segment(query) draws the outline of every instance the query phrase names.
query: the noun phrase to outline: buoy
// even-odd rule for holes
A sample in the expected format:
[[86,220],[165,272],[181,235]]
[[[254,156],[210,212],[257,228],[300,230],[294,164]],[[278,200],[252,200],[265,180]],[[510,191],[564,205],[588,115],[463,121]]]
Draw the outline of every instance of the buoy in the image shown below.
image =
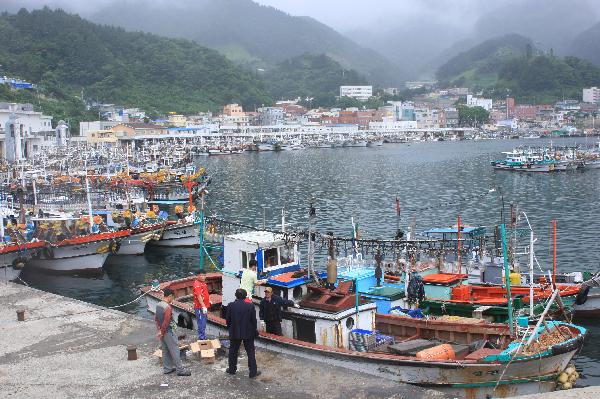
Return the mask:
[[451,345],[447,344],[441,344],[443,345],[438,345],[431,348],[420,351],[416,353],[416,358],[424,360],[455,360],[455,353]]
[[566,372],[562,372],[559,376],[558,378],[558,382],[561,384],[563,384],[567,382],[569,377],[567,373]]
[[565,369],[565,373],[569,374],[569,375],[574,373],[576,371],[575,367],[574,367],[570,365],[571,366],[569,366]]
[[572,388],[572,384],[569,382],[567,382],[563,384],[563,389],[568,390],[566,389],[570,389]]

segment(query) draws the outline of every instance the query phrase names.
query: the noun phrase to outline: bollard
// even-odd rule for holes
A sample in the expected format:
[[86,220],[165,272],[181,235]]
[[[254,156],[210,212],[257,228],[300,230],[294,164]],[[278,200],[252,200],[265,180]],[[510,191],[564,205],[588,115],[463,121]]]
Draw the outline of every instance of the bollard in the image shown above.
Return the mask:
[[18,310],[16,311],[17,315],[17,320],[20,321],[25,321],[25,310]]
[[128,356],[128,361],[137,360],[138,358],[137,354],[137,350],[136,346],[132,345],[128,345],[130,346],[127,346]]

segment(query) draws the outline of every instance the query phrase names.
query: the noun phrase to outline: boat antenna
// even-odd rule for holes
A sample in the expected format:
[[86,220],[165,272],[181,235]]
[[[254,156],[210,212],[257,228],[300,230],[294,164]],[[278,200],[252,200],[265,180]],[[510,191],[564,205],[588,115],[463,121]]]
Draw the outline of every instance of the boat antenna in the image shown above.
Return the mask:
[[312,276],[316,281],[317,278],[314,267],[315,243],[316,228],[315,224],[316,216],[316,210],[314,205],[316,198],[312,195],[309,201],[309,219],[308,217],[309,224],[308,231],[309,235],[308,252],[308,269],[309,276]]
[[89,182],[88,178],[87,159],[85,161],[85,175],[86,193],[88,209],[89,224],[90,228],[90,233],[93,233],[93,223],[92,206],[90,194]]

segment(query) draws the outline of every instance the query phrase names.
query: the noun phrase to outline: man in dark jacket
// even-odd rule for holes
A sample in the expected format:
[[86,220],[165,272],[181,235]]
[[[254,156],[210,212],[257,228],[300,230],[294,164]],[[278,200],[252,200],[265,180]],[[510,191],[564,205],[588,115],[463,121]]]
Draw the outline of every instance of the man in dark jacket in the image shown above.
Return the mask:
[[228,304],[226,316],[226,321],[229,332],[230,346],[228,359],[229,363],[226,373],[235,374],[237,370],[237,363],[240,345],[243,341],[248,360],[249,377],[254,378],[262,373],[257,370],[257,366],[255,358],[255,352],[254,339],[258,336],[256,313],[255,308],[253,303],[245,301],[247,293],[244,289],[237,289],[235,293],[236,300]]
[[267,333],[269,333],[281,336],[282,332],[281,322],[282,320],[282,310],[283,308],[287,309],[288,306],[296,306],[293,301],[284,299],[279,296],[273,295],[271,287],[265,287],[265,297],[261,300],[259,310],[259,316],[262,321],[264,321]]

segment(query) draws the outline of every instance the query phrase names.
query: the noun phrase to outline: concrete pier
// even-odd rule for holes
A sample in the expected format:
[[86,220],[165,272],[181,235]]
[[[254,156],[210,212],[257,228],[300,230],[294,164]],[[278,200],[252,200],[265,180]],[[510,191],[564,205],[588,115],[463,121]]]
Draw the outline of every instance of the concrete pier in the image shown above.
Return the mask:
[[[444,394],[417,388],[306,360],[257,349],[257,361],[262,374],[256,381],[248,379],[246,361],[242,357],[237,375],[231,376],[225,373],[226,359],[220,357],[214,364],[205,364],[193,356],[188,356],[184,363],[192,372],[192,377],[165,376],[157,358],[151,355],[157,348],[154,323],[150,320],[37,290],[16,284],[0,282],[0,394],[6,398],[119,397],[147,398],[151,397],[242,398],[409,398],[443,398]],[[127,361],[127,345],[137,346],[138,360]],[[17,310],[24,310],[25,321],[17,321]],[[187,333],[190,341],[194,339],[193,331],[179,329]]]

